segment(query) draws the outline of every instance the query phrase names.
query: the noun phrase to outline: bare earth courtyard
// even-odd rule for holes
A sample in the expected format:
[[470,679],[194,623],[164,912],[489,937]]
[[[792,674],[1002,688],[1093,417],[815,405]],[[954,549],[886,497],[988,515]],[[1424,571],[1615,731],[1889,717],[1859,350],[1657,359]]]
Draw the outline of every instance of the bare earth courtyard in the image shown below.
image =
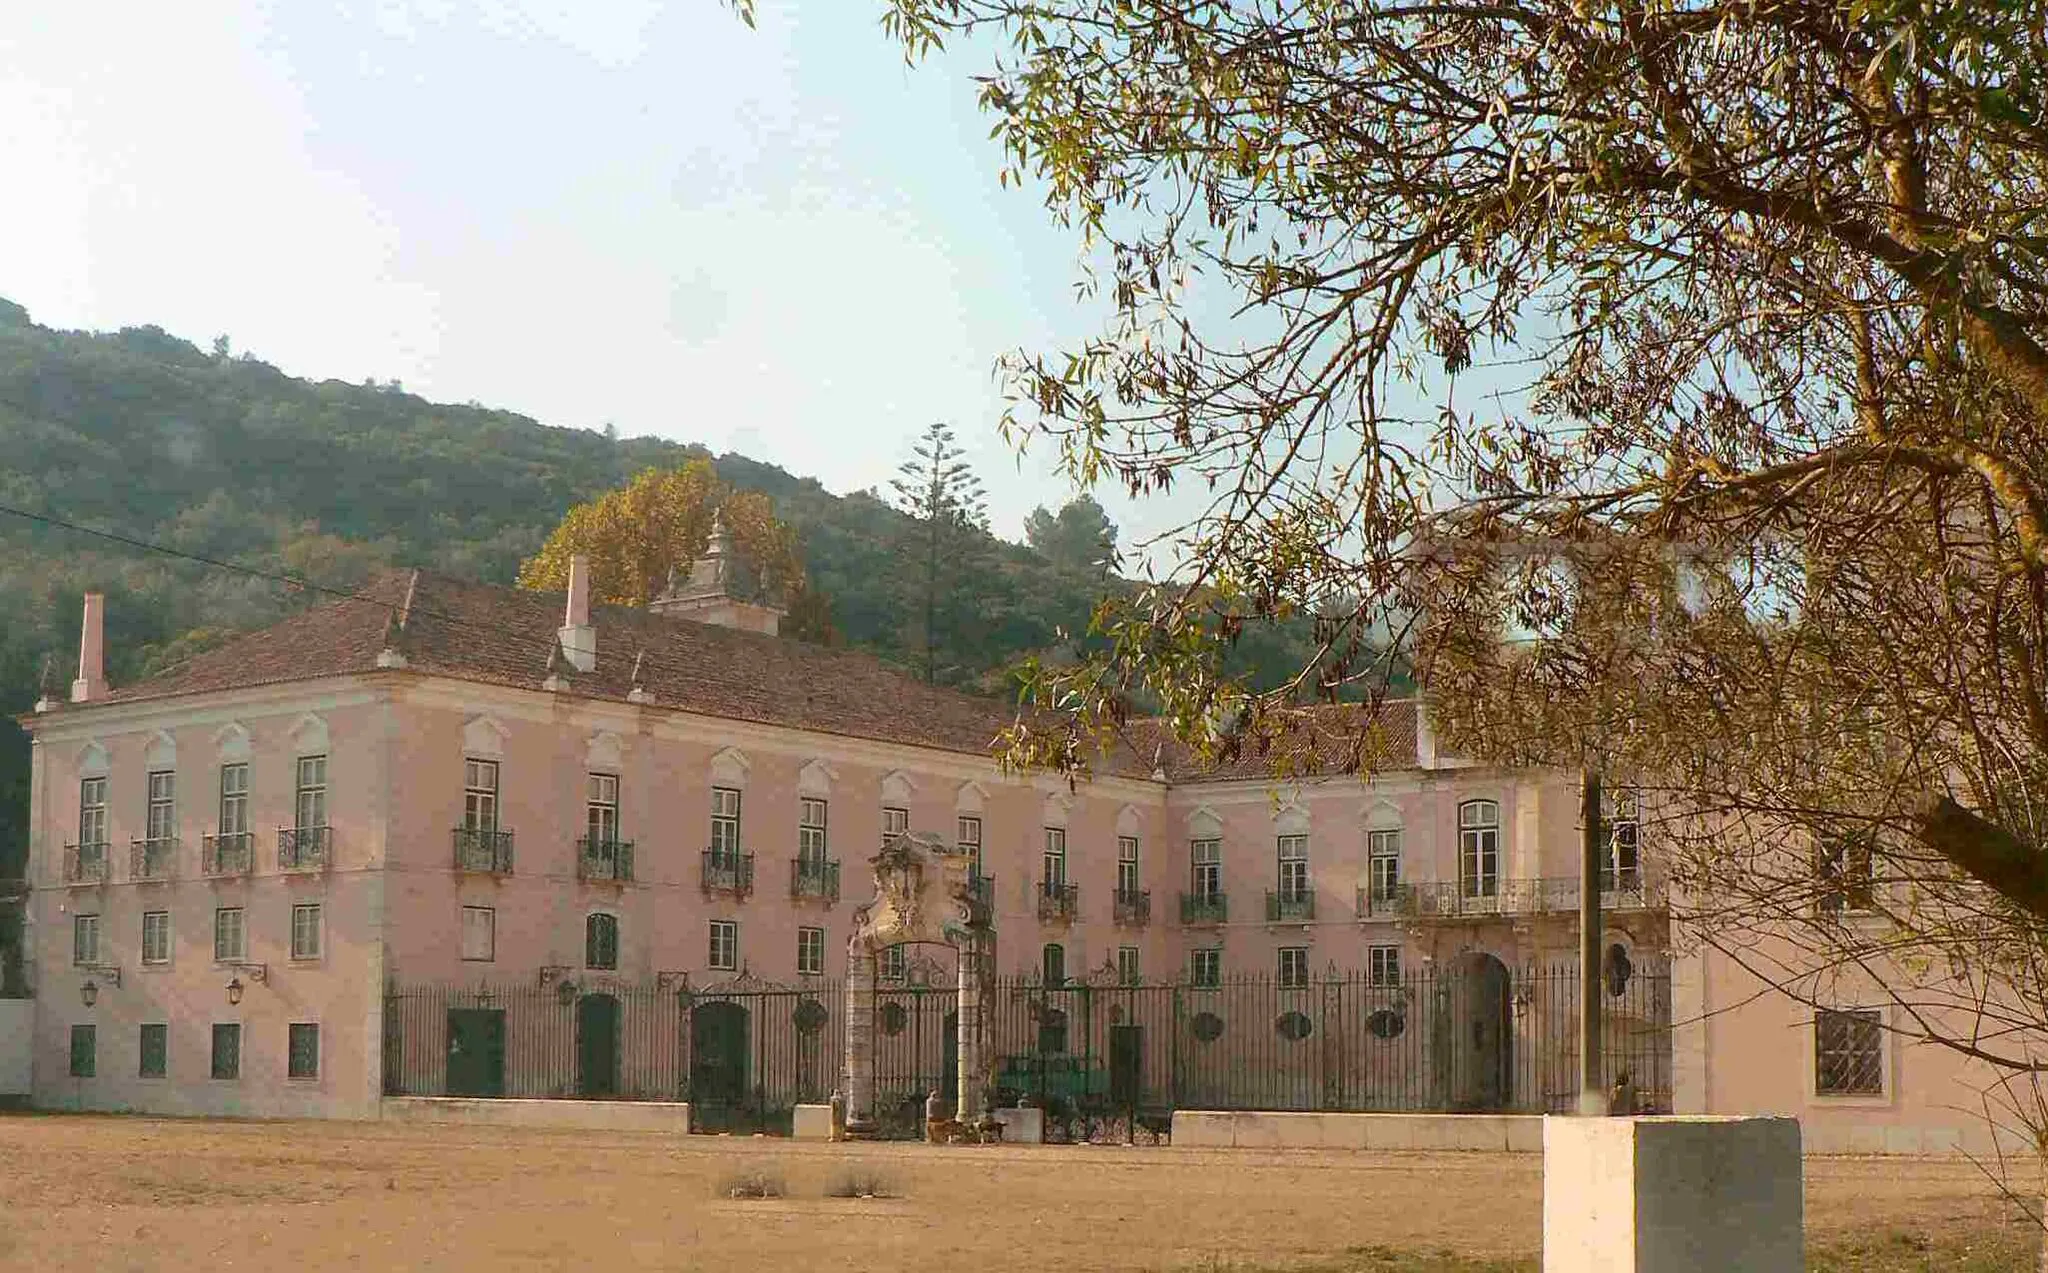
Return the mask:
[[[1228,1264],[1287,1266],[1363,1247],[1529,1256],[1540,1247],[1540,1156],[1468,1153],[1403,1154],[1100,1147],[952,1147],[799,1144],[780,1140],[331,1123],[253,1123],[116,1117],[0,1116],[0,1268],[53,1270],[493,1268],[876,1270],[1140,1270]],[[1941,1239],[2008,1229],[1996,1192],[1968,1162],[1818,1158],[1807,1165],[1809,1234],[1903,1231]],[[857,1169],[879,1176],[898,1197],[865,1201],[827,1196]],[[751,1201],[726,1197],[733,1178],[753,1171],[781,1180],[786,1197]]]

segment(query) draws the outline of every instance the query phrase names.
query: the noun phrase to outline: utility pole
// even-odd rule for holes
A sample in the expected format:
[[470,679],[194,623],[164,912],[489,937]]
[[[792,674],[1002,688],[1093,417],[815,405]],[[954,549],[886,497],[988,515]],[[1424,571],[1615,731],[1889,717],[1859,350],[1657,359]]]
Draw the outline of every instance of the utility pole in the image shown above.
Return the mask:
[[1597,766],[1590,762],[1581,774],[1582,831],[1580,878],[1580,963],[1579,1114],[1584,1117],[1604,1116],[1608,1111],[1601,1071],[1602,1036],[1600,1003],[1602,914],[1601,886],[1605,865],[1605,846],[1602,831],[1602,780]]

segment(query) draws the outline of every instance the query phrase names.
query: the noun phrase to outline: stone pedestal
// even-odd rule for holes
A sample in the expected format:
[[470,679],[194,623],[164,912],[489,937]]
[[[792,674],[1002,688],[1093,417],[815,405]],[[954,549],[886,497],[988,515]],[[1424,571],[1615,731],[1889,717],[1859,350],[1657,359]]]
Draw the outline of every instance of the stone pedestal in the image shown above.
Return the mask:
[[1003,1125],[1003,1142],[1010,1143],[1042,1144],[1044,1140],[1044,1111],[1039,1108],[1003,1108],[993,1111],[993,1117]]
[[828,1104],[800,1104],[794,1107],[792,1138],[801,1141],[834,1141],[837,1134],[832,1106]]
[[1795,1118],[1663,1116],[1626,1118],[1545,1118],[1543,1273],[1704,1273],[1738,1269],[1748,1273],[1799,1273],[1803,1268],[1803,1188],[1800,1129]]

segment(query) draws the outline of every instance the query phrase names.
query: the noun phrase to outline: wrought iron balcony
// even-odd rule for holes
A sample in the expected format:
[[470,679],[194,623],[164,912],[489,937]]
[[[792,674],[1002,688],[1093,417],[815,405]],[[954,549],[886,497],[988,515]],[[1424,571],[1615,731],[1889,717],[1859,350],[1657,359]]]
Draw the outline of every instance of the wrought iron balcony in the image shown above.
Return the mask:
[[254,854],[253,849],[254,835],[248,831],[205,835],[202,842],[202,875],[209,877],[228,877],[248,875],[253,869]]
[[[316,872],[325,870],[331,865],[331,828],[324,826],[279,828],[278,867],[282,872]],[[509,858],[509,840],[507,851]]]
[[1181,923],[1185,926],[1224,924],[1227,920],[1227,896],[1219,890],[1184,893],[1180,896]]
[[513,833],[507,830],[455,827],[452,833],[454,869],[459,872],[494,875],[509,875],[513,873]]
[[1278,890],[1268,890],[1266,894],[1266,918],[1269,923],[1284,922],[1311,922],[1315,916],[1315,894],[1311,885],[1302,887]]
[[1150,922],[1150,894],[1148,890],[1135,890],[1117,889],[1113,897],[1113,921],[1116,925],[1128,927],[1144,927]]
[[701,885],[705,894],[725,894],[744,899],[754,891],[754,854],[730,850],[706,849],[702,854]]
[[835,860],[798,857],[791,861],[791,875],[790,894],[792,898],[818,900],[832,905],[840,899],[840,862]]
[[1051,881],[1041,881],[1037,893],[1037,917],[1044,922],[1072,922],[1078,911],[1078,885]]
[[577,874],[580,880],[619,883],[631,882],[634,878],[634,843],[630,842],[586,837],[577,839]]
[[990,911],[994,911],[996,894],[995,877],[977,872],[969,876],[970,895]]
[[159,837],[152,839],[138,839],[131,841],[130,878],[136,881],[166,881],[174,875],[179,840],[175,837]]
[[[1579,906],[1580,891],[1577,877],[1436,881],[1401,885],[1396,896],[1384,901],[1367,898],[1372,914],[1449,919],[1576,912]],[[1666,891],[1661,881],[1648,880],[1638,871],[1606,872],[1602,894],[1603,911],[1628,911],[1660,908],[1666,904]]]
[[1383,918],[1405,916],[1414,914],[1409,885],[1395,884],[1387,887],[1361,887],[1356,890],[1355,910],[1358,918],[1363,919],[1378,917]]
[[109,845],[103,841],[66,845],[64,861],[64,880],[69,885],[103,885],[109,880],[110,852]]

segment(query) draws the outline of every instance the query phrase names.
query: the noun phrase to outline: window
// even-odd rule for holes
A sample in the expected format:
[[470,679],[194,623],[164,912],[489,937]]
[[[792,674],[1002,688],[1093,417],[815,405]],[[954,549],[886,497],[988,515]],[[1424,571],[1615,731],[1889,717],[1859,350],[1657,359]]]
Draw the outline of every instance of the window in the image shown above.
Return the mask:
[[1042,952],[1042,968],[1044,985],[1050,988],[1064,986],[1066,981],[1063,946],[1057,943],[1044,945]]
[[1603,891],[1633,891],[1641,886],[1638,854],[1639,802],[1638,794],[1633,789],[1623,788],[1613,792],[1608,802],[1604,832],[1608,848],[1603,874]]
[[1308,865],[1308,840],[1306,836],[1292,835],[1278,837],[1278,886],[1282,900],[1295,901],[1305,898],[1310,891]]
[[800,927],[798,931],[797,952],[797,971],[799,975],[814,976],[823,974],[825,930],[820,927]]
[[619,779],[615,774],[589,773],[586,780],[587,820],[587,835],[592,846],[613,844],[619,841]]
[[494,961],[495,933],[495,908],[463,906],[461,920],[461,958],[466,961]]
[[214,958],[216,962],[239,961],[246,957],[244,913],[240,907],[230,907],[216,909],[214,936]]
[[78,841],[81,846],[100,846],[107,843],[108,830],[106,800],[107,794],[107,780],[104,776],[82,779],[80,786],[80,808]]
[[161,1078],[167,1076],[167,1023],[144,1023],[140,1025],[139,1042],[138,1076]]
[[99,962],[99,916],[95,914],[79,914],[74,916],[73,963],[79,965],[87,965]]
[[1392,945],[1377,945],[1369,947],[1368,957],[1369,984],[1376,987],[1398,987],[1401,983],[1400,947]]
[[1308,950],[1304,947],[1285,947],[1278,950],[1278,975],[1281,988],[1303,988],[1309,984],[1308,963]]
[[798,841],[798,860],[810,864],[823,863],[828,855],[827,832],[828,804],[824,799],[803,798],[800,802],[800,819]]
[[1220,839],[1199,839],[1191,842],[1192,876],[1192,887],[1195,897],[1212,901],[1221,896]]
[[[294,828],[300,830],[316,830],[327,826],[327,756],[320,755],[297,758],[295,766]],[[496,767],[494,763],[490,766],[492,791],[496,786]],[[495,827],[495,814],[493,810],[493,823]]]
[[210,1077],[216,1080],[234,1080],[239,1078],[241,1043],[241,1026],[237,1023],[215,1023],[212,1027]]
[[711,793],[711,833],[710,848],[715,856],[736,858],[740,852],[741,793],[738,789],[714,787]]
[[1066,877],[1066,833],[1063,828],[1044,828],[1043,879],[1048,886],[1064,885]]
[[588,916],[586,922],[586,953],[585,966],[590,969],[615,970],[618,965],[619,930],[617,916],[599,911]]
[[1213,988],[1219,986],[1221,980],[1222,952],[1220,948],[1196,948],[1190,952],[1190,983],[1199,988]]
[[1378,902],[1391,902],[1399,895],[1402,832],[1396,829],[1369,831],[1368,838],[1370,900]]
[[94,1077],[96,1073],[96,1027],[91,1024],[75,1024],[71,1027],[70,1042],[69,1075],[73,1077]]
[[982,867],[982,822],[979,816],[958,816],[956,840],[959,848],[969,856],[976,874],[980,874]]
[[1117,843],[1117,891],[1125,896],[1134,895],[1140,891],[1139,842],[1136,837],[1119,837]]
[[141,959],[144,964],[168,964],[170,957],[170,913],[166,911],[151,911],[143,913],[142,920]]
[[145,839],[152,841],[170,840],[176,836],[175,802],[175,774],[171,771],[152,771],[147,776],[147,801],[145,827]]
[[900,944],[885,948],[881,953],[879,964],[879,975],[882,980],[903,981],[907,976],[907,947]]
[[1816,1094],[1823,1095],[1883,1096],[1882,1025],[1878,1010],[1819,1010],[1815,1017]]
[[1497,802],[1488,800],[1471,800],[1459,805],[1460,880],[1462,894],[1467,897],[1492,897],[1498,894],[1499,846],[1499,814]]
[[288,1024],[288,1064],[287,1077],[291,1079],[316,1079],[319,1073],[320,1029],[317,1023],[296,1022]]
[[884,846],[897,836],[904,834],[909,829],[909,812],[906,808],[884,806],[882,810],[883,823],[882,830],[882,839]]
[[1137,985],[1141,982],[1139,955],[1139,948],[1132,946],[1122,946],[1117,951],[1117,967],[1119,984],[1129,986]]
[[1827,915],[1838,916],[1845,912],[1866,912],[1872,910],[1876,903],[1872,854],[1869,838],[1861,833],[1833,837],[1822,841],[1817,852],[1816,869],[1820,910]]
[[322,952],[321,907],[318,903],[303,903],[293,905],[291,915],[291,934],[290,957],[295,960],[310,960],[320,958]]
[[248,832],[248,765],[244,763],[222,764],[220,772],[218,831],[221,836],[238,835]]
[[710,922],[709,947],[709,963],[711,968],[719,970],[735,970],[738,965],[738,926],[736,921],[715,921]]
[[498,762],[485,760],[467,759],[465,763],[464,828],[470,831],[495,832],[498,828],[499,811],[498,806],[500,771]]

